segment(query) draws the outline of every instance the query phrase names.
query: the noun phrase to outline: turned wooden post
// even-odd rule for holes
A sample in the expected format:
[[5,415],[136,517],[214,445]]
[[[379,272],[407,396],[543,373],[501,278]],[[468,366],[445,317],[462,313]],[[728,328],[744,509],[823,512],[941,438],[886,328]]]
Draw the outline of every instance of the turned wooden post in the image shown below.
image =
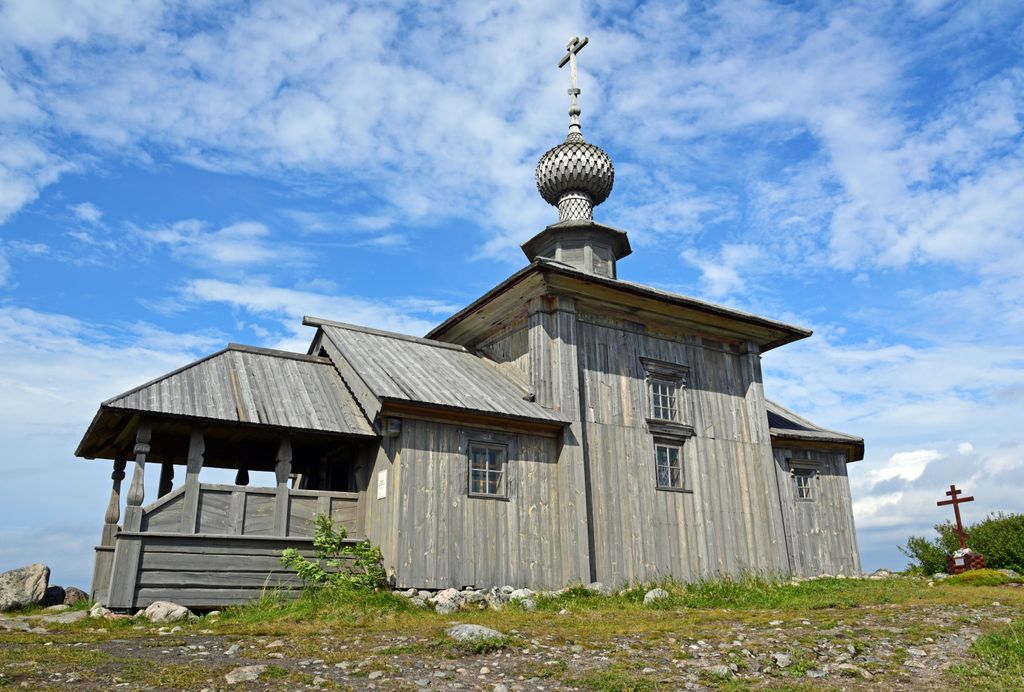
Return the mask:
[[174,467],[172,461],[164,461],[161,466],[161,472],[158,489],[158,498],[166,495],[171,492],[173,487]]
[[276,459],[275,473],[277,484],[275,503],[274,524],[274,535],[281,536],[286,536],[288,531],[288,519],[290,508],[290,501],[288,483],[292,467],[292,449],[289,437],[282,437]]
[[131,484],[126,499],[126,506],[124,516],[124,531],[139,531],[141,527],[142,512],[142,505],[144,498],[144,480],[146,459],[151,450],[150,444],[151,438],[151,425],[144,421],[139,423],[136,435],[136,443],[134,448],[135,460]]
[[122,534],[117,538],[111,572],[106,606],[112,609],[131,609],[135,604],[135,591],[141,552],[141,538],[137,535],[129,535],[140,531],[143,517],[144,479],[146,458],[150,451],[151,427],[149,421],[140,421],[136,432],[135,461],[131,485],[127,494]]
[[112,476],[112,490],[104,518],[104,525],[100,545],[105,546],[113,545],[115,535],[116,535],[120,518],[120,505],[121,483],[124,478],[127,459],[123,453],[119,453],[114,461]]
[[195,428],[191,430],[186,472],[184,496],[182,510],[180,528],[181,533],[190,534],[195,534],[197,529],[200,491],[199,475],[204,462],[205,442],[202,430]]

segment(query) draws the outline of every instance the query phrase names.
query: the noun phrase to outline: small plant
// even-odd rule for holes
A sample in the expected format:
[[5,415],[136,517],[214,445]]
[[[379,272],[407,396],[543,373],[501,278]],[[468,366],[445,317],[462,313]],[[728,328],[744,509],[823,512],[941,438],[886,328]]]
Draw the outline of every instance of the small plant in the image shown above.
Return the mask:
[[280,559],[284,565],[294,570],[306,588],[320,586],[353,586],[359,588],[370,589],[383,586],[386,581],[386,574],[383,567],[381,550],[367,540],[352,543],[347,541],[347,531],[343,526],[335,527],[329,516],[317,514],[313,545],[316,558],[312,560],[305,558],[294,547],[284,550]]

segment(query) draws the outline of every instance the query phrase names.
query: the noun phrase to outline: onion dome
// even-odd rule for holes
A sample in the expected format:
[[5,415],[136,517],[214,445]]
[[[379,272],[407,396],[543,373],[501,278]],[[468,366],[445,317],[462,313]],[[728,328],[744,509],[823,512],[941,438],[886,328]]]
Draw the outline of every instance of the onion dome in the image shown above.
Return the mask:
[[571,97],[569,133],[565,141],[544,153],[538,162],[535,174],[537,189],[545,201],[558,208],[560,221],[593,219],[592,208],[604,202],[611,192],[614,181],[614,169],[610,156],[598,146],[585,142],[581,130],[578,96],[581,92],[576,83],[576,55],[587,42],[588,38],[572,38],[567,47],[567,53],[560,63],[559,68],[569,63],[571,67],[571,88],[567,91]]
[[598,205],[608,198],[614,184],[614,169],[610,156],[598,146],[585,142],[581,133],[575,139],[571,133],[565,142],[550,149],[540,158],[536,170],[536,182],[538,190],[545,201],[558,208],[560,221],[575,219],[592,219],[592,207]]

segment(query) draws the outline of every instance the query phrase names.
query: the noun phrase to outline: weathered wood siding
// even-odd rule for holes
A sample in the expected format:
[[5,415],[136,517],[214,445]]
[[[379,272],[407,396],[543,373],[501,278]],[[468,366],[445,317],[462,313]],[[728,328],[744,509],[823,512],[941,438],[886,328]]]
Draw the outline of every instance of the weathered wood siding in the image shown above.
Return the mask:
[[[649,334],[640,325],[584,314],[579,317],[579,358],[586,410],[586,435],[592,483],[595,560],[599,580],[615,584],[636,580],[644,581],[670,575],[688,580],[717,575],[738,575],[748,571],[779,575],[788,572],[785,541],[780,525],[781,511],[775,482],[757,355],[697,336]],[[686,493],[656,489],[654,437],[647,427],[649,395],[642,357],[684,366],[689,370],[679,405],[681,422],[692,426],[695,433],[682,445]]]
[[558,472],[556,439],[524,434],[514,434],[507,465],[508,499],[468,497],[468,460],[462,444],[467,437],[475,439],[487,433],[442,423],[405,419],[390,476],[396,503],[390,525],[395,532],[395,572],[398,587],[439,588],[470,585],[530,584],[539,587],[555,587],[563,584],[562,528],[558,511],[563,484]]
[[[199,489],[196,520],[197,534],[266,536],[274,535],[275,488],[211,484],[201,484]],[[312,537],[315,529],[315,515],[325,514],[346,527],[350,535],[357,538],[362,536],[362,516],[359,510],[359,495],[352,493],[300,490],[289,490],[286,536]],[[140,529],[144,532],[178,532],[182,522],[185,487],[183,485],[145,508]]]
[[[860,564],[853,517],[851,496],[844,454],[808,449],[789,449],[780,447],[774,450],[775,465],[785,517],[786,535],[794,574],[802,576],[814,576],[824,574],[860,575]],[[803,468],[812,468],[818,473],[812,480],[813,501],[798,500],[791,472],[791,461]]]
[[216,537],[205,535],[165,534],[137,534],[119,536],[118,542],[138,541],[140,557],[132,603],[113,603],[111,607],[128,608],[144,607],[157,600],[167,600],[192,608],[206,608],[249,603],[265,594],[277,592],[289,597],[296,595],[301,585],[294,572],[285,568],[279,561],[284,548],[295,548],[305,557],[313,557],[312,539],[242,537]]

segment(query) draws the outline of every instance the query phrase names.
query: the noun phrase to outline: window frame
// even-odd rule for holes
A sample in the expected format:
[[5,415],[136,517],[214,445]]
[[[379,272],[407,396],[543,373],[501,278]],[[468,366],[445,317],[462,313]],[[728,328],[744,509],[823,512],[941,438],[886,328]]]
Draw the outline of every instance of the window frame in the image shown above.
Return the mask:
[[[644,371],[647,400],[647,418],[648,428],[652,433],[688,437],[693,434],[692,427],[686,423],[689,418],[686,402],[685,392],[688,376],[688,367],[679,363],[674,363],[642,357],[640,359]],[[659,396],[667,396],[672,404],[671,410],[672,418],[662,418],[657,415],[664,406],[655,406]],[[666,385],[670,392],[665,395],[656,394],[655,385]]]
[[[820,470],[817,464],[811,463],[804,463],[794,460],[789,462],[789,471],[792,482],[793,501],[800,503],[813,503],[817,501],[821,491],[816,482],[820,475]],[[801,479],[806,479],[805,483],[801,486]]]
[[[661,491],[691,493],[692,489],[688,486],[689,475],[687,471],[685,459],[684,440],[680,439],[674,439],[656,438],[653,442],[655,475],[655,489]],[[676,451],[677,455],[679,478],[679,485],[661,485],[661,468],[667,468],[671,477],[672,464],[662,465],[658,451],[663,448]]]
[[[515,495],[516,467],[514,462],[517,452],[516,435],[478,430],[462,430],[460,434],[460,453],[464,460],[463,475],[463,484],[464,495],[469,498],[508,501]],[[473,487],[473,452],[475,447],[484,447],[500,450],[503,454],[501,465],[501,493],[474,492]]]

